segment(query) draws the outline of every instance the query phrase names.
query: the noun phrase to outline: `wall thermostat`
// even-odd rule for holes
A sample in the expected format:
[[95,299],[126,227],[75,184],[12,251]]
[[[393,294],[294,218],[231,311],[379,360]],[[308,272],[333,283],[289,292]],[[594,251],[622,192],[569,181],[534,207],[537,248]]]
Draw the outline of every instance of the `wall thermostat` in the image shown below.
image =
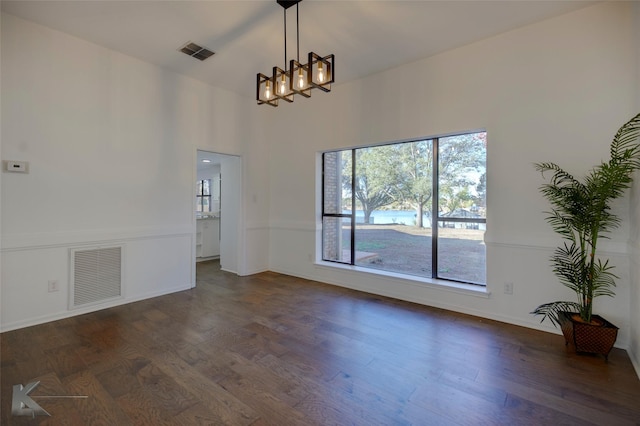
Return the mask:
[[6,161],[6,171],[10,172],[14,172],[27,173],[28,169],[28,162],[20,161]]

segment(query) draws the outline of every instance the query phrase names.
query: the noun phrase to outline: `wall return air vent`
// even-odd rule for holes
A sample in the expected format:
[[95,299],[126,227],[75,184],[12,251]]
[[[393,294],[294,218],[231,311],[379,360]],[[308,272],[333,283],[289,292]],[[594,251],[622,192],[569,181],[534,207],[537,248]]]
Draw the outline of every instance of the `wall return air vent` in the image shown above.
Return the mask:
[[178,50],[201,61],[203,61],[210,57],[214,55],[215,53],[209,49],[192,42],[188,42]]
[[70,249],[71,276],[70,309],[78,308],[117,299],[122,297],[122,246],[113,247],[84,249]]

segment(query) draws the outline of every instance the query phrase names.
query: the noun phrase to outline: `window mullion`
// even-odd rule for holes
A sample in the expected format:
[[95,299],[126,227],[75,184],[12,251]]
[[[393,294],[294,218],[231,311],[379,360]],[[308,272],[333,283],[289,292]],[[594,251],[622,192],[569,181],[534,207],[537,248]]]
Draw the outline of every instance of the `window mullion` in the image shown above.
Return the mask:
[[438,212],[439,206],[439,154],[439,138],[433,138],[432,141],[432,210],[431,219],[432,241],[432,265],[431,272],[432,278],[438,278],[437,266],[438,264],[438,230],[439,216]]
[[355,235],[356,213],[357,208],[356,203],[355,178],[356,180],[356,150],[352,149],[351,153],[352,157],[352,178],[351,187],[352,201],[351,199],[352,212],[350,232],[350,239],[351,243],[350,245],[351,251],[350,255],[351,259],[350,265],[355,265]]
[[321,201],[321,219],[320,217],[321,222],[322,222],[326,213],[325,208],[325,178],[326,170],[325,172],[326,164],[326,153],[322,153],[322,174],[321,178],[322,182]]

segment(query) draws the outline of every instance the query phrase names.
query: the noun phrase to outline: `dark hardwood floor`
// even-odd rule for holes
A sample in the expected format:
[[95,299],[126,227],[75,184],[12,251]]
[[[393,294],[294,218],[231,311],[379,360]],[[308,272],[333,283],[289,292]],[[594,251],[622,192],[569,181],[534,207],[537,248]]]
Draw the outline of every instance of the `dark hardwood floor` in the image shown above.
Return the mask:
[[[18,425],[430,425],[640,425],[640,382],[624,350],[613,349],[607,364],[602,357],[576,355],[565,349],[561,336],[362,293],[274,273],[240,277],[220,271],[217,261],[198,264],[198,285],[195,289],[1,334],[1,425]],[[11,416],[12,385],[40,381],[40,385],[29,395],[52,416],[31,418]],[[58,395],[87,395],[86,399],[44,398]]]

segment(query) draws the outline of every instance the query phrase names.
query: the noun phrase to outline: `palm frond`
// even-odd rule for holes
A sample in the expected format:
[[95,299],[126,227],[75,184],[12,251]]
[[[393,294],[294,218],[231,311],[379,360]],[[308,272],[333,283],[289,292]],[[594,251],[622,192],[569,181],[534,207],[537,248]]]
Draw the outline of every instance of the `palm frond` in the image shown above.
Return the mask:
[[639,113],[620,128],[615,135],[610,148],[611,161],[622,161],[632,163],[634,168],[636,169],[640,168],[640,146],[638,143],[638,138],[640,135],[640,115]]
[[542,315],[541,323],[547,318],[555,327],[560,327],[559,314],[561,312],[571,312],[580,313],[580,306],[577,302],[559,301],[554,302],[546,303],[539,306],[532,311],[531,314],[536,315]]
[[556,248],[551,259],[553,266],[553,271],[563,285],[578,294],[583,294],[586,280],[588,273],[585,260],[585,255],[574,241],[570,246],[565,243],[563,246]]
[[571,216],[561,214],[558,210],[554,210],[550,212],[547,212],[548,216],[546,218],[547,221],[551,226],[553,230],[565,238],[571,241],[575,241],[576,236],[575,233],[576,226],[574,224]]
[[605,296],[613,297],[616,294],[612,288],[616,286],[615,281],[618,277],[610,271],[615,268],[609,264],[607,259],[604,264],[599,260],[594,266],[592,289],[592,297]]

